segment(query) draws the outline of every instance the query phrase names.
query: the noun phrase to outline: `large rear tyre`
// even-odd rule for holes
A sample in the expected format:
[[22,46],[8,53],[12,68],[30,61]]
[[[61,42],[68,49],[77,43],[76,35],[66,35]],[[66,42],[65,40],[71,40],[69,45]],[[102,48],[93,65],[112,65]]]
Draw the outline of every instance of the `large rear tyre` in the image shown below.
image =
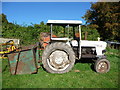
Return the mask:
[[49,45],[47,45],[47,46],[43,52],[42,59],[43,67],[50,73],[65,73],[70,71],[74,65],[75,61],[75,56],[74,52],[71,47],[64,43],[60,42],[55,42],[57,43],[53,43]]
[[95,66],[94,67],[96,72],[101,73],[107,73],[110,69],[110,62],[106,59],[99,59],[101,60],[97,60],[95,63]]

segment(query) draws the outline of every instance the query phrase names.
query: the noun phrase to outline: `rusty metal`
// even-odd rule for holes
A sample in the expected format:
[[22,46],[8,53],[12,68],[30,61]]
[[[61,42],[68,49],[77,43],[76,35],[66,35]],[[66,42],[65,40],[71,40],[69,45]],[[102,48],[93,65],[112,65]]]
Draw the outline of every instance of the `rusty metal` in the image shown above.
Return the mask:
[[107,63],[102,61],[102,62],[99,63],[98,67],[98,71],[103,73],[104,71],[105,73],[108,68],[108,64]]
[[[44,39],[47,38],[48,38],[48,42],[47,43],[51,42],[50,41],[50,33],[46,32],[42,32],[41,31],[39,40],[42,48],[43,47],[46,48],[44,47],[48,44],[44,43],[45,42]],[[45,44],[45,45],[44,46],[44,44]]]
[[[40,39],[39,39],[41,46],[41,47],[45,48],[49,43],[51,39],[50,38],[50,33],[46,32],[41,32],[40,35]],[[52,35],[53,38],[54,36],[54,38],[58,36],[54,35]]]
[[24,47],[23,47],[18,51],[13,52],[9,54],[8,55],[8,59],[10,67],[10,70],[11,74],[15,75],[18,74],[28,74],[37,73],[38,66],[39,68],[40,66],[40,65],[38,61],[40,60],[39,51],[39,45],[32,45]]
[[86,31],[85,33],[84,40],[87,40],[88,32]]

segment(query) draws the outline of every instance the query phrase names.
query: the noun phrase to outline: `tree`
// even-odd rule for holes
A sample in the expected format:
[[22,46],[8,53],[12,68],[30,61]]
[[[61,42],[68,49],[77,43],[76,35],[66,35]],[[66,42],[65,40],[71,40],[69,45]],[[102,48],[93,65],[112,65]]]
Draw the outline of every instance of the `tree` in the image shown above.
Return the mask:
[[25,45],[34,44],[32,43],[37,42],[36,39],[37,36],[35,31],[34,28],[35,27],[29,26],[27,27],[18,25],[13,23],[8,22],[6,15],[2,14],[0,16],[2,16],[2,37],[5,38],[13,38],[20,39],[20,43],[23,45],[24,44]]
[[87,26],[83,25],[81,29],[83,30],[81,30],[82,34],[82,40],[86,39],[85,38],[85,34],[87,31],[87,40],[94,40],[94,41],[98,40],[98,36],[99,38],[100,36],[97,30],[94,28]]
[[83,17],[87,22],[87,24],[91,27],[93,27],[97,29],[100,34],[100,35],[102,38],[102,40],[109,40],[116,41],[120,41],[120,29],[119,31],[120,25],[120,11],[119,13],[120,7],[120,3],[118,2],[99,2],[95,3],[91,3],[91,9],[87,11],[85,15]]

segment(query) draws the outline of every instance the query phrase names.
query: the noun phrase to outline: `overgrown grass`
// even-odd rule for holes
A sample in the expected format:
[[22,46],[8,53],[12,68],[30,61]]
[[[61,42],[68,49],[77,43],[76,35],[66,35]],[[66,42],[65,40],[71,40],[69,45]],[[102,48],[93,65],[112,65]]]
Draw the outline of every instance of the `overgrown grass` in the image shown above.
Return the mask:
[[[117,50],[112,49],[108,49],[108,52],[106,53],[107,57],[111,64],[111,68],[109,72],[108,73],[100,74],[95,72],[92,67],[92,63],[76,63],[74,67],[70,72],[63,74],[54,74],[48,73],[41,68],[39,69],[37,74],[27,75],[29,74],[23,75],[12,75],[10,74],[8,65],[7,60],[3,60],[3,70],[2,84],[3,88],[118,88],[118,75],[120,71],[120,69],[118,67],[119,62],[120,58],[119,51]],[[80,72],[76,72],[73,70],[80,70]]]

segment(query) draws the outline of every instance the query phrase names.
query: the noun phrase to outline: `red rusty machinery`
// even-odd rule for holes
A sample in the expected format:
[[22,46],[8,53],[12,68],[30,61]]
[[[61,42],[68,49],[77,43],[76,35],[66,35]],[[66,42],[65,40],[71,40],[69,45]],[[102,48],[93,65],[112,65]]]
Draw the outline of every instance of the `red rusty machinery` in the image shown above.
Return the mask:
[[[50,41],[50,33],[45,32],[41,32],[40,35],[40,41],[41,47],[45,48],[49,43]],[[58,37],[56,35],[52,35],[52,37]]]

